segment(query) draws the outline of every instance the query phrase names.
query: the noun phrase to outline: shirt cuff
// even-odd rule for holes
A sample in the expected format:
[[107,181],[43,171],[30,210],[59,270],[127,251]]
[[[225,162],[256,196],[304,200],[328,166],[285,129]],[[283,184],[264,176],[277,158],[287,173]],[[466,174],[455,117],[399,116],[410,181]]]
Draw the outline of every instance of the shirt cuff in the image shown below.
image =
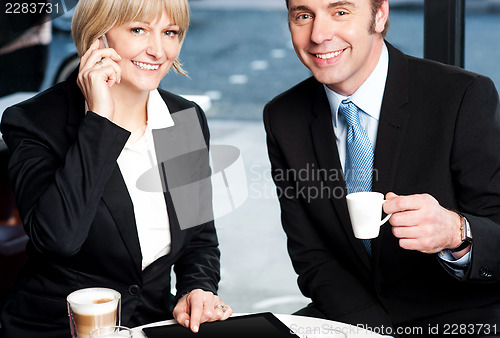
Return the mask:
[[471,247],[470,251],[462,257],[458,259],[455,259],[452,254],[449,250],[444,250],[437,254],[440,260],[441,259],[453,274],[459,278],[463,278],[468,267],[469,267],[471,259],[472,247]]

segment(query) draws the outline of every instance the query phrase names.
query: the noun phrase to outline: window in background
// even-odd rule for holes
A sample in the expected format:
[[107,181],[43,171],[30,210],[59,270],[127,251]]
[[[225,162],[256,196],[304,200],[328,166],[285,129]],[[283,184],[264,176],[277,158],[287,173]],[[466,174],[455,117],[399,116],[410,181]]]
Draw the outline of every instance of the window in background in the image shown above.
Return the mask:
[[423,57],[424,21],[424,0],[389,0],[390,8],[390,26],[387,37],[387,41],[397,48],[407,54],[418,57]]
[[488,76],[493,80],[498,90],[500,90],[500,69],[499,65],[500,49],[500,0],[466,0],[465,51],[465,69]]

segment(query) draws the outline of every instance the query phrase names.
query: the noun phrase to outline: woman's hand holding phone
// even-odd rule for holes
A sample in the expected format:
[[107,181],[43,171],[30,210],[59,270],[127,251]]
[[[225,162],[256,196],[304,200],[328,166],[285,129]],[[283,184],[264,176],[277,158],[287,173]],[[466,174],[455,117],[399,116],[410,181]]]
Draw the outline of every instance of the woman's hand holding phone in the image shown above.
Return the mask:
[[115,84],[120,83],[121,77],[121,67],[116,63],[122,59],[113,48],[104,48],[105,43],[97,39],[90,47],[87,51],[81,58],[79,72],[77,82],[87,102],[89,109],[97,114],[107,118],[112,121],[115,107],[110,88]]

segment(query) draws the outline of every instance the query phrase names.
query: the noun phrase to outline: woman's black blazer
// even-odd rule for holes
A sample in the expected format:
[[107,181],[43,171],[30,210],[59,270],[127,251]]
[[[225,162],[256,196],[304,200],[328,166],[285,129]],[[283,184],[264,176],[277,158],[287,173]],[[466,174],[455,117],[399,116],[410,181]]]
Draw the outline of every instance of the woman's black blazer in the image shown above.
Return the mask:
[[[2,313],[2,326],[3,338],[17,337],[68,337],[70,333],[65,296],[77,289],[97,286],[115,289],[122,294],[122,325],[133,326],[169,318],[178,297],[198,287],[216,293],[220,275],[219,248],[213,221],[181,230],[168,188],[164,192],[170,223],[172,244],[170,253],[154,262],[143,271],[141,267],[142,258],[131,200],[116,161],[131,133],[93,112],[85,112],[84,98],[76,83],[76,71],[68,80],[53,87],[31,99],[9,108],[3,114],[1,130],[10,153],[9,172],[17,203],[29,241],[27,248],[29,258],[10,301]],[[159,90],[171,113],[182,114],[190,108],[195,111],[199,125],[186,126],[201,129],[208,149],[209,133],[205,115],[199,106],[176,95]],[[207,158],[186,168],[192,177],[210,177],[210,171]],[[171,269],[175,266],[177,297],[171,294]],[[171,142],[161,147],[179,147],[178,142]],[[190,198],[194,209],[200,205],[196,199]],[[185,123],[170,128],[186,128]]]

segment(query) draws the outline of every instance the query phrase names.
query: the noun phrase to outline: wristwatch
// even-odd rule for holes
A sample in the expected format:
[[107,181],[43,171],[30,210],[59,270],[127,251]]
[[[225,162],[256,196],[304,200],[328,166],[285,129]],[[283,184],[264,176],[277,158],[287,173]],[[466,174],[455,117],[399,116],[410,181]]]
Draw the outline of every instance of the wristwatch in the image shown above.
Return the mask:
[[461,222],[461,228],[460,226],[462,243],[457,247],[452,249],[448,250],[453,253],[461,251],[467,247],[468,246],[472,244],[472,234],[468,220],[462,215],[458,214],[460,216]]

